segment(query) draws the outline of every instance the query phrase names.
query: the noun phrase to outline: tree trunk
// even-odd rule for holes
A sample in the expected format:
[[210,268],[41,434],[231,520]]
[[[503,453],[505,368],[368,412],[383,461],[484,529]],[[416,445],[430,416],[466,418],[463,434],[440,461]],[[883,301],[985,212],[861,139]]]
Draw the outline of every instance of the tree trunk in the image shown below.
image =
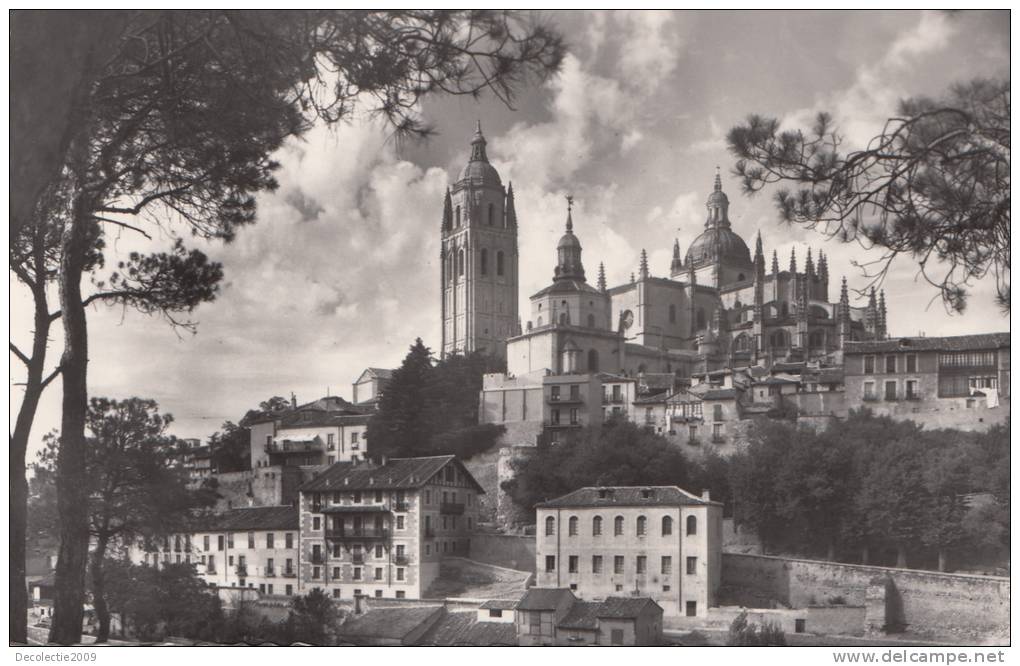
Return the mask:
[[947,556],[945,548],[938,548],[938,572],[945,572],[947,568]]
[[869,554],[870,556],[869,547],[866,545],[861,547],[861,565],[869,565]]
[[105,575],[103,567],[108,541],[107,536],[101,536],[97,541],[95,549],[92,554],[92,568],[91,572],[93,604],[98,621],[98,627],[96,643],[105,643],[109,640],[111,618],[105,595]]
[[45,274],[45,255],[46,229],[41,223],[36,233],[34,250],[36,282],[30,286],[33,292],[34,312],[33,348],[26,369],[25,391],[10,440],[10,459],[9,472],[10,494],[9,520],[10,524],[10,642],[27,643],[27,619],[28,601],[26,576],[27,516],[28,486],[26,476],[26,459],[28,442],[41,395],[46,385],[43,375],[51,322],[44,278],[38,277]]
[[906,568],[907,566],[906,548],[901,545],[897,545],[897,553],[896,568]]
[[87,330],[85,310],[82,302],[81,287],[89,209],[80,178],[73,208],[61,236],[61,261],[59,279],[60,300],[64,332],[64,350],[61,362],[63,389],[61,435],[56,474],[58,512],[60,523],[60,547],[56,573],[53,621],[49,641],[61,644],[80,643],[81,637],[89,540],[88,515],[88,496],[85,470],[86,458],[85,428],[87,405]]

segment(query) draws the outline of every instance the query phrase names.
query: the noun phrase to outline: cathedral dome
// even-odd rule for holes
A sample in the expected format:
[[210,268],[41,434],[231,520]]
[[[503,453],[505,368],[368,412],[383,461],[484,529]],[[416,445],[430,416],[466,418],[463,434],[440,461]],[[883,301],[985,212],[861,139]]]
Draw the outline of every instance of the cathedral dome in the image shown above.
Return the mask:
[[728,260],[740,264],[751,264],[751,258],[749,248],[741,237],[727,227],[711,227],[704,230],[691,244],[688,250],[685,264],[694,261],[696,265],[706,260]]
[[568,232],[561,237],[557,245],[557,249],[575,248],[579,250],[582,248],[579,239],[572,232]]
[[479,121],[471,143],[472,149],[471,156],[468,163],[461,172],[459,177],[460,181],[470,180],[473,184],[502,188],[501,180],[497,171],[488,161],[486,153],[486,141],[482,133]]

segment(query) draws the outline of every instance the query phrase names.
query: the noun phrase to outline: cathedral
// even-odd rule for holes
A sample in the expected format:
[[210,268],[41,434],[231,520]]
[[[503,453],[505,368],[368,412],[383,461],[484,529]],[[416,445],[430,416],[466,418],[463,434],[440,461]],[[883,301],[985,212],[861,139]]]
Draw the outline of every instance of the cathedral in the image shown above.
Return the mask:
[[582,245],[568,201],[564,233],[557,244],[551,283],[530,297],[530,316],[523,326],[518,316],[518,227],[512,185],[505,187],[486,155],[480,124],[472,140],[470,160],[446,195],[442,223],[442,354],[486,352],[506,359],[511,377],[542,371],[553,374],[670,372],[684,377],[717,369],[804,362],[839,365],[843,346],[847,341],[878,340],[886,338],[885,302],[872,291],[865,307],[851,307],[845,277],[841,283],[837,300],[831,302],[827,258],[819,251],[816,263],[809,249],[801,270],[793,253],[783,271],[775,251],[767,263],[759,233],[753,256],[746,242],[730,228],[729,201],[718,172],[707,200],[704,228],[683,254],[676,240],[668,277],[653,277],[643,249],[638,271],[627,284],[609,287],[601,263],[594,286],[589,283],[582,258]]

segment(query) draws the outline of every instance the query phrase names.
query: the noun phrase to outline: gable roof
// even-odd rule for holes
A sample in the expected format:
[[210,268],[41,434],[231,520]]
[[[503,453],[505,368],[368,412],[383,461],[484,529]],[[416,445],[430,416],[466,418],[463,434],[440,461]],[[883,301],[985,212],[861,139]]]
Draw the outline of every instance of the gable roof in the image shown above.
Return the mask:
[[298,506],[267,506],[265,507],[250,507],[231,509],[220,513],[201,516],[196,520],[195,529],[199,531],[245,531],[268,530],[299,530],[299,519]]
[[516,626],[512,623],[477,621],[477,612],[449,612],[423,636],[414,642],[417,645],[454,646],[517,646]]
[[557,628],[568,629],[595,630],[598,625],[598,611],[601,606],[601,602],[587,602],[578,600],[571,607],[567,614],[556,624]]
[[735,399],[737,394],[735,389],[731,388],[715,388],[707,391],[701,395],[702,400],[720,400]]
[[453,455],[406,458],[394,458],[387,460],[385,466],[368,462],[339,462],[332,465],[308,482],[301,486],[300,491],[377,490],[410,489],[422,487],[441,470],[451,464],[456,465],[469,482],[481,493],[486,492],[461,462]]
[[340,626],[339,632],[341,639],[354,642],[360,639],[393,639],[402,640],[423,625],[435,622],[444,612],[443,606],[426,606],[422,607],[397,607],[372,609],[361,615],[352,616]]
[[648,597],[608,597],[599,604],[599,608],[596,612],[598,618],[635,618],[650,605],[658,607],[661,612],[662,610],[655,601]]
[[354,383],[356,384],[360,383],[366,376],[370,377],[374,377],[381,380],[391,380],[394,370],[392,369],[372,367],[368,367],[357,378]]
[[875,341],[866,341],[846,342],[844,346],[844,354],[902,351],[958,351],[989,350],[1010,347],[1010,333],[1006,332],[957,336],[933,337],[909,337]]
[[604,507],[620,506],[679,506],[702,505],[721,505],[720,503],[703,499],[676,486],[613,486],[611,487],[584,487],[560,497],[537,504],[536,508]]
[[533,587],[528,589],[517,605],[516,610],[530,611],[553,610],[559,607],[559,606],[567,596],[572,600],[577,600],[570,590],[565,588],[545,588]]

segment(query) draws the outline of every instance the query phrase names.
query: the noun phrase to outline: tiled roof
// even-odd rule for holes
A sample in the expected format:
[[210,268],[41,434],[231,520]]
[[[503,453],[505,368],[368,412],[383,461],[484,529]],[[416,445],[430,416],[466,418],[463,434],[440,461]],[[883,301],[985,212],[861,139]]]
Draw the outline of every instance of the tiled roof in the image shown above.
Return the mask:
[[566,508],[575,507],[650,506],[707,505],[719,503],[704,500],[676,486],[614,486],[612,487],[587,487],[579,489],[560,497],[537,504],[537,508]]
[[417,645],[452,646],[517,646],[516,629],[514,623],[500,622],[478,622],[476,612],[448,612],[439,622],[416,642]]
[[844,346],[844,354],[902,351],[958,351],[989,350],[1010,347],[1010,333],[1006,332],[943,337],[918,337],[898,338],[879,341],[864,341],[846,342]]
[[479,608],[484,609],[512,610],[516,608],[518,602],[517,600],[503,599],[495,599],[493,600],[489,600],[481,604]]
[[502,622],[476,622],[468,627],[456,645],[484,646],[514,646],[518,644],[515,624]]
[[534,298],[549,294],[564,293],[574,293],[578,292],[598,294],[602,294],[599,290],[586,283],[579,280],[569,279],[555,281],[549,286],[532,295],[531,298]]
[[658,606],[651,598],[645,597],[609,597],[600,603],[600,607],[597,611],[597,617],[602,618],[636,618],[649,605]]
[[312,426],[330,426],[363,425],[368,423],[371,418],[371,414],[366,414],[359,411],[352,411],[341,413],[333,411],[317,409],[308,409],[285,413],[281,418],[281,429]]
[[736,398],[736,390],[732,388],[718,388],[716,389],[711,389],[707,391],[701,396],[702,400],[723,400]]
[[518,602],[516,609],[524,611],[531,611],[552,610],[558,607],[562,602],[565,596],[575,600],[575,597],[569,589],[561,588],[545,588],[531,587]]
[[402,640],[424,624],[435,622],[444,611],[443,606],[426,606],[422,607],[397,607],[372,609],[359,616],[352,616],[340,626],[339,632],[341,640],[356,642],[360,639],[391,639]]
[[393,369],[371,367],[367,369],[377,377],[381,379],[391,379],[394,371]]
[[799,384],[797,380],[778,377],[768,377],[764,379],[756,381],[755,384],[762,385],[776,385]]
[[301,487],[301,491],[374,490],[385,490],[418,488],[426,484],[432,477],[449,464],[457,465],[462,473],[476,488],[479,492],[485,492],[482,488],[457,458],[453,455],[407,458],[393,458],[388,460],[386,466],[367,462],[352,463],[348,462],[339,462],[332,465],[323,472]]
[[637,398],[632,403],[636,405],[655,404],[664,404],[671,395],[667,391],[656,393],[657,394],[647,395]]
[[597,628],[598,624],[598,611],[602,603],[596,602],[587,602],[578,600],[574,603],[568,612],[557,624],[557,628],[572,629],[593,630]]
[[195,529],[201,531],[244,531],[267,530],[297,530],[299,526],[299,515],[297,506],[269,506],[265,507],[251,507],[231,509],[221,513],[198,517],[196,522]]

